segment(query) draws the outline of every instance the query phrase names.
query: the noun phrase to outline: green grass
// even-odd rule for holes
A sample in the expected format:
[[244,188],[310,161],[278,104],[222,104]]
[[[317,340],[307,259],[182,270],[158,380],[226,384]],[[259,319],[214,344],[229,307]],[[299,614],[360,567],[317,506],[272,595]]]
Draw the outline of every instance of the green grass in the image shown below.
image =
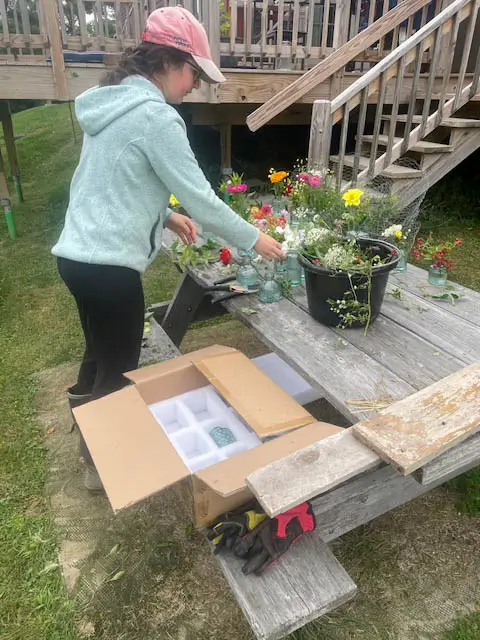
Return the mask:
[[[0,218],[0,475],[0,636],[13,640],[31,638],[38,640],[69,640],[76,637],[74,603],[68,599],[58,571],[55,533],[48,516],[44,495],[45,461],[44,435],[35,419],[34,406],[35,389],[31,376],[34,372],[81,358],[82,339],[73,301],[57,274],[55,259],[49,252],[59,233],[68,200],[69,183],[80,152],[80,143],[74,144],[67,105],[51,105],[22,112],[14,117],[15,132],[25,134],[17,143],[25,200],[24,205],[14,205],[18,239],[14,243],[9,239],[4,221]],[[156,302],[170,297],[178,275],[169,262],[158,260],[145,279],[145,293],[148,302]]]
[[[26,203],[14,208],[19,240],[13,242],[9,239],[5,223],[0,219],[0,579],[0,637],[12,640],[68,640],[76,638],[76,606],[68,598],[61,581],[57,563],[55,532],[49,518],[44,495],[45,469],[44,434],[35,417],[33,373],[64,363],[78,360],[81,356],[82,339],[73,301],[58,276],[50,249],[58,236],[68,200],[69,183],[80,152],[80,143],[74,144],[67,105],[50,105],[18,113],[14,119],[16,134],[25,134],[17,143]],[[480,248],[480,221],[472,203],[477,203],[476,195],[472,193],[467,201],[460,179],[455,177],[448,192],[448,180],[441,185],[447,198],[431,199],[437,208],[431,211],[427,220],[443,237],[463,235],[465,244],[458,256],[455,278],[469,286],[480,290],[480,274],[478,270],[478,252]],[[169,298],[179,276],[167,260],[157,260],[144,280],[147,303]],[[472,513],[479,509],[480,472],[471,472],[449,485],[458,493],[464,509]],[[479,636],[479,615],[462,620],[444,640],[465,640]],[[448,226],[439,225],[438,220],[447,220]],[[457,204],[462,210],[455,214]]]

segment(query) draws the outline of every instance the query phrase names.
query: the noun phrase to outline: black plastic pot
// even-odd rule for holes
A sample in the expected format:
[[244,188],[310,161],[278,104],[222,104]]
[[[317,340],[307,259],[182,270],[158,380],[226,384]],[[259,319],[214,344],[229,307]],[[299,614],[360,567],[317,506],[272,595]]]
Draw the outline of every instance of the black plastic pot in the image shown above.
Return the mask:
[[[305,283],[309,309],[311,316],[321,323],[327,326],[339,326],[342,320],[337,313],[330,308],[331,304],[328,300],[343,300],[345,293],[351,290],[351,285],[359,287],[368,283],[368,275],[351,273],[349,278],[347,272],[336,272],[315,264],[306,256],[300,255],[299,260],[305,271]],[[374,248],[374,255],[378,255],[383,259],[391,257],[389,261],[384,264],[373,267],[370,295],[371,316],[369,324],[373,323],[380,311],[384,296],[389,272],[395,268],[399,259],[398,250],[392,245],[384,241],[367,238],[358,238],[357,243],[363,249],[370,247]],[[368,303],[368,287],[355,289],[358,300],[363,303]],[[351,323],[350,327],[360,327],[365,326],[361,321]]]

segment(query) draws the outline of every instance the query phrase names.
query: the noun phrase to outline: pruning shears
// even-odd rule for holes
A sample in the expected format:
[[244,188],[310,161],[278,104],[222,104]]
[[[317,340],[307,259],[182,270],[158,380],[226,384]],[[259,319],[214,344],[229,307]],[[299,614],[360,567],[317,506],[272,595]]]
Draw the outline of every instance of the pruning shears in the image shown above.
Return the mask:
[[232,275],[225,278],[215,281],[212,286],[206,288],[205,291],[214,294],[219,293],[219,295],[212,295],[212,303],[214,303],[225,300],[238,295],[244,295],[258,292],[258,288],[248,288],[235,282],[234,281],[236,276]]

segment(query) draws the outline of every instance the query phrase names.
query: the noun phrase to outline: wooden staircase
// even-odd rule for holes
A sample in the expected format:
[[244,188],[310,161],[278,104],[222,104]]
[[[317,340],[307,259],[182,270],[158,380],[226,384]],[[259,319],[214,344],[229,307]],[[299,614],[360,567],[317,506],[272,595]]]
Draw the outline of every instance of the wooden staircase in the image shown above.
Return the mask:
[[[403,205],[407,206],[419,197],[480,146],[480,104],[477,100],[480,71],[480,57],[474,36],[477,23],[480,0],[454,0],[423,27],[394,48],[391,53],[332,100],[316,100],[313,107],[309,151],[309,166],[316,169],[335,168],[338,188],[342,191],[353,186],[367,186],[374,188],[380,177],[390,193],[395,194]],[[247,123],[252,130],[257,129],[312,89],[316,81],[325,82],[329,77],[333,83],[344,70],[349,49],[342,47],[300,79],[278,94],[249,116]],[[398,43],[398,30],[409,11],[408,24],[418,10],[418,4],[412,0],[401,2],[402,13],[393,11],[369,27],[349,43],[353,56],[358,55],[357,49],[378,36],[379,47],[387,37]]]

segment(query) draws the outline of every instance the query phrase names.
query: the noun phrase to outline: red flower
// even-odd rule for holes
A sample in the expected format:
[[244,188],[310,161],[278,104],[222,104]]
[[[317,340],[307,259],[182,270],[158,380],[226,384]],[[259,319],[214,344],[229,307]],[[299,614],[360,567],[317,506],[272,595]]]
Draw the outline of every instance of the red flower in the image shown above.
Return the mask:
[[461,238],[456,238],[455,241],[455,246],[461,246],[463,243],[463,239]]
[[225,265],[231,264],[230,263],[232,259],[231,251],[227,248],[223,248],[220,253],[220,261]]
[[290,182],[290,184],[287,184],[285,188],[284,193],[287,196],[289,196],[293,190],[293,186]]

